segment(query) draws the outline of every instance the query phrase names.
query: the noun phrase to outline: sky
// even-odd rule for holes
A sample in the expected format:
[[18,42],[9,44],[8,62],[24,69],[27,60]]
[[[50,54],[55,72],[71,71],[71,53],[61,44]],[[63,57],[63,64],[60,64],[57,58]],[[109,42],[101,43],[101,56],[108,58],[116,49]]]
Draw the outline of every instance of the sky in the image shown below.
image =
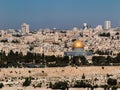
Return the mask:
[[83,23],[87,23],[89,27],[89,25],[93,27],[95,27],[99,24],[104,25],[104,21],[106,20],[110,20],[112,25],[112,27],[120,26],[120,0],[0,0],[0,29],[10,29],[8,28],[16,29],[20,29],[22,23],[26,23],[30,25],[30,29],[33,30],[48,28],[65,29],[71,29],[74,27],[82,28]]

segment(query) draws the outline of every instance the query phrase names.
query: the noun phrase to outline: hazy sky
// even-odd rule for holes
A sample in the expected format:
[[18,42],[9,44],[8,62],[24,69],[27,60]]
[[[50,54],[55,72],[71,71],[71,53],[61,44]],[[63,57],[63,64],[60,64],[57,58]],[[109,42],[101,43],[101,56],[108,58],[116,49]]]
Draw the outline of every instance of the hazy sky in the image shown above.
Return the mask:
[[111,20],[112,22],[112,27],[119,26],[120,26],[120,0],[0,0],[0,29],[4,29],[11,28],[18,29],[22,28],[19,26],[24,22],[29,24],[30,25],[30,29],[50,28],[54,28],[55,27],[61,29],[70,29],[75,26],[76,26],[79,28],[81,28],[83,23],[85,22],[94,27],[99,24],[103,25],[105,20]]

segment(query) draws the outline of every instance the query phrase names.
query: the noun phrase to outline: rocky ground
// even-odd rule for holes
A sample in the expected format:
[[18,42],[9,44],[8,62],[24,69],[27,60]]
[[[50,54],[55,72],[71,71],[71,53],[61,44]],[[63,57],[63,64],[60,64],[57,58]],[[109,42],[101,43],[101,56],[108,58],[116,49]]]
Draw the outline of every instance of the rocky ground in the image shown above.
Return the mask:
[[22,83],[25,81],[25,77],[34,77],[34,79],[32,81],[31,89],[28,89],[31,90],[35,90],[33,89],[37,90],[39,89],[40,90],[46,90],[44,89],[36,88],[32,87],[32,85],[38,83],[38,82],[42,82],[43,84],[41,85],[45,88],[47,88],[46,86],[46,82],[61,80],[66,79],[70,81],[71,79],[75,79],[77,80],[81,79],[81,77],[83,74],[84,72],[84,74],[87,78],[91,78],[95,77],[99,78],[101,82],[96,82],[99,83],[103,83],[102,80],[103,78],[103,80],[106,78],[102,76],[106,76],[107,74],[112,75],[118,78],[120,77],[120,66],[103,66],[105,67],[99,66],[91,66],[89,67],[62,67],[46,68],[0,68],[0,83],[1,81],[4,85],[4,86],[2,90],[9,90],[5,88],[13,88],[10,90],[28,90],[27,88],[31,88],[29,87],[22,87]]

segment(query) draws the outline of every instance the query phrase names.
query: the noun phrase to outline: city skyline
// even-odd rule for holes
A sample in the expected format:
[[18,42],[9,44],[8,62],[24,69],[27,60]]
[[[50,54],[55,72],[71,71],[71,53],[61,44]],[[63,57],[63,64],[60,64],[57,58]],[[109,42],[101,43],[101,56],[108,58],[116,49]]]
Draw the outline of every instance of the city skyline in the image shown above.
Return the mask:
[[19,1],[15,0],[9,1],[11,0],[1,0],[0,3],[0,13],[1,11],[0,18],[0,29],[7,29],[9,28],[20,29],[20,25],[25,22],[29,24],[31,30],[35,29],[46,28],[54,28],[54,27],[58,29],[70,29],[75,26],[81,29],[84,22],[87,23],[93,27],[100,24],[103,25],[105,20],[110,20],[112,23],[112,27],[120,26],[120,14],[119,10],[120,6],[119,5],[120,1],[118,0],[115,1],[111,0],[90,0],[92,1],[84,0],[43,0],[21,0]]

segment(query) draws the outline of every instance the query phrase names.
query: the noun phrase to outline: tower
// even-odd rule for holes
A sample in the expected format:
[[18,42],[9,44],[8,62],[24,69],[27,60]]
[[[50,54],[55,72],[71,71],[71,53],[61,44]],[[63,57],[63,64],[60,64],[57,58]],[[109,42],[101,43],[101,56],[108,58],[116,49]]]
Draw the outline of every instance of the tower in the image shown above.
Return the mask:
[[111,21],[105,21],[104,24],[104,29],[108,29],[107,30],[111,28]]
[[58,33],[56,31],[54,36],[55,42],[58,42]]
[[24,22],[21,26],[21,30],[22,34],[29,34],[29,25],[25,23]]

